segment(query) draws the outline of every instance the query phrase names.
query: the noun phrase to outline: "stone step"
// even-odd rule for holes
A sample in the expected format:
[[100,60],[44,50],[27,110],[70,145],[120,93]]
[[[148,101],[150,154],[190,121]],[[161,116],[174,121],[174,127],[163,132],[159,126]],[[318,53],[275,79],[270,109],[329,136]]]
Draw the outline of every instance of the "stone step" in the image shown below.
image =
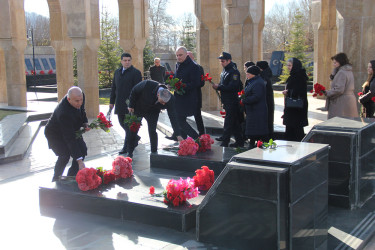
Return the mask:
[[2,155],[6,154],[9,149],[20,133],[21,133],[28,118],[27,113],[20,113],[22,114],[9,115],[0,121],[0,155]]
[[23,158],[26,154],[35,137],[38,134],[41,124],[40,120],[36,122],[30,122],[21,127],[22,132],[16,135],[12,141],[12,143],[10,147],[8,147],[4,154],[0,154],[0,164],[8,163],[11,162],[23,159]]
[[[54,208],[61,208],[115,218],[124,221],[129,220],[151,225],[170,228],[184,232],[196,227],[196,210],[203,199],[205,195],[201,195],[195,198],[190,200],[184,205],[177,207],[170,207],[163,203],[163,197],[152,197],[149,194],[149,187],[154,185],[156,193],[161,193],[171,177],[154,174],[148,176],[134,175],[130,178],[117,180],[107,185],[103,185],[96,189],[84,192],[79,189],[74,177],[64,177],[56,182],[47,184],[40,187],[39,192],[40,209],[42,214],[48,216],[53,216]],[[174,179],[180,178],[175,175]]]

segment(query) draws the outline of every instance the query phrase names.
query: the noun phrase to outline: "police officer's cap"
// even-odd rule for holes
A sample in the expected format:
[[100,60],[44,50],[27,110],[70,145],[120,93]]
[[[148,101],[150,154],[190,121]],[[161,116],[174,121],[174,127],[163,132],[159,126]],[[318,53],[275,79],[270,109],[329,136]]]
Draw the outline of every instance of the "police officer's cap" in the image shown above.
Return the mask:
[[232,59],[231,54],[230,54],[226,52],[222,52],[220,56],[217,58],[220,59],[231,60]]

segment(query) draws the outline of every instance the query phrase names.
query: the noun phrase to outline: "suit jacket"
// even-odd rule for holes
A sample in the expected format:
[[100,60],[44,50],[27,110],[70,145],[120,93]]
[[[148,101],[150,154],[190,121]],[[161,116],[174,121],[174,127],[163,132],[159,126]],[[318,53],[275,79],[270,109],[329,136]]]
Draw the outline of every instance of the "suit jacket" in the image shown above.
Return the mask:
[[84,107],[85,97],[83,103],[80,109],[74,108],[68,101],[66,95],[58,105],[49,119],[47,124],[45,128],[45,135],[48,141],[49,148],[53,150],[56,155],[69,155],[76,159],[83,156],[87,155],[87,148],[85,143],[82,138],[76,138],[76,132],[88,121]]
[[172,95],[170,100],[164,105],[160,104],[157,100],[157,92],[160,87],[167,88],[166,86],[158,83],[158,82],[151,80],[144,80],[136,85],[133,89],[130,96],[130,100],[129,107],[134,109],[135,115],[142,117],[149,113],[160,113],[160,110],[166,109],[173,129],[176,135],[181,135],[180,130],[178,124],[176,111],[175,106],[175,99],[173,95]]
[[122,73],[123,66],[115,71],[113,80],[111,93],[110,100],[110,104],[114,104],[115,108],[114,113],[117,114],[124,115],[128,113],[127,105],[125,100],[129,99],[130,93],[133,87],[142,80],[142,76],[140,71],[134,67],[131,66]]
[[151,79],[160,83],[164,83],[165,78],[166,74],[165,75],[166,71],[165,67],[161,66],[157,66],[153,65],[155,66],[150,67],[149,72],[150,70],[150,75]]

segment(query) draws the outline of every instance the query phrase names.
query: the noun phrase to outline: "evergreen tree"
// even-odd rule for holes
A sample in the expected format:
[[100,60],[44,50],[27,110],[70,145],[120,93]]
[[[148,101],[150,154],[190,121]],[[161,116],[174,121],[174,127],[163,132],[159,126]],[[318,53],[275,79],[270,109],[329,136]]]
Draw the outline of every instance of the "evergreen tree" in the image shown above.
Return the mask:
[[99,47],[98,54],[99,83],[99,87],[111,87],[114,72],[120,63],[121,50],[118,41],[118,34],[114,19],[110,17],[110,13],[105,9],[101,14],[101,43]]
[[186,15],[182,25],[182,31],[180,39],[180,44],[181,46],[185,46],[187,49],[188,50],[194,52],[196,48],[196,33],[193,21],[193,19],[192,15]]
[[153,65],[154,64],[154,60],[155,56],[151,48],[151,45],[149,39],[147,39],[146,42],[146,44],[143,51],[143,61],[144,71],[148,71],[149,67]]
[[291,37],[286,46],[286,51],[284,61],[282,61],[283,65],[282,75],[280,77],[282,84],[286,81],[289,76],[289,72],[286,65],[288,60],[293,57],[298,59],[301,61],[307,72],[311,71],[313,67],[308,67],[309,61],[308,55],[304,52],[308,50],[308,47],[306,37],[306,32],[304,24],[304,18],[300,11],[297,11],[292,26]]

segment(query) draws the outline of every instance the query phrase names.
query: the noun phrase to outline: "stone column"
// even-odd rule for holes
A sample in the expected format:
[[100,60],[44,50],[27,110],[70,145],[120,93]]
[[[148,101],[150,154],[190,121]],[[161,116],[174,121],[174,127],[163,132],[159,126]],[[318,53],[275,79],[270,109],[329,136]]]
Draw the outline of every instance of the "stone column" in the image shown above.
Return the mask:
[[[3,65],[0,70],[3,74],[5,69],[6,88],[2,89],[1,100],[7,100],[9,106],[20,106],[27,107],[26,90],[25,63],[24,62],[24,51],[26,47],[26,35],[25,16],[23,0],[0,0],[0,18],[1,22],[0,29],[0,61]],[[4,75],[0,81],[0,86],[4,84]]]
[[132,56],[132,64],[143,73],[143,50],[146,44],[146,40],[148,29],[148,18],[147,14],[148,6],[148,0],[118,0],[119,10],[119,25],[120,45],[124,51],[130,53]]
[[261,43],[263,26],[264,26],[264,0],[250,0],[246,1],[240,0],[222,0],[222,15],[224,26],[224,50],[232,54],[233,61],[237,64],[243,77],[244,74],[242,69],[244,62],[251,60],[255,62],[261,59],[262,47]]
[[[332,71],[332,66],[331,57],[336,54],[337,38],[336,13],[336,0],[323,0],[319,1],[314,1],[313,4],[312,14],[313,20],[312,19],[314,30],[314,81],[323,85],[328,89],[330,85],[329,76]],[[320,15],[320,21],[318,18]],[[318,27],[316,31],[317,25]]]
[[65,12],[67,19],[67,30],[68,36],[72,39],[73,45],[77,50],[77,60],[78,82],[78,86],[84,91],[86,99],[85,109],[89,118],[95,118],[99,112],[99,99],[98,76],[98,69],[97,54],[100,43],[99,5],[98,0],[66,0],[62,2],[64,5],[63,12]]
[[338,11],[339,34],[343,36],[342,43],[338,43],[339,49],[343,49],[337,52],[345,52],[348,56],[349,60],[353,66],[354,79],[355,79],[356,92],[360,91],[362,84],[367,80],[367,66],[370,60],[374,60],[375,56],[374,52],[375,44],[374,34],[375,30],[375,6],[373,1],[363,0],[349,1],[351,0],[341,0],[336,2],[337,13]]
[[59,0],[46,0],[48,1],[50,16],[50,28],[51,44],[55,51],[56,59],[56,76],[57,84],[58,100],[60,101],[66,94],[69,88],[74,85],[73,68],[73,47],[71,38],[67,35],[67,27],[66,14],[62,11],[62,7]]
[[[221,13],[221,3],[216,0],[195,0],[195,14],[198,20],[197,23],[197,62],[205,69],[205,73],[209,73],[215,83],[218,83],[220,79],[220,75],[222,68],[217,58],[223,50],[223,24],[222,19],[219,13]],[[202,110],[218,110],[220,107],[220,103],[216,94],[208,82],[202,90]]]
[[0,46],[0,90],[1,88],[0,95],[0,103],[7,103],[7,88],[6,75],[5,58],[3,49]]

